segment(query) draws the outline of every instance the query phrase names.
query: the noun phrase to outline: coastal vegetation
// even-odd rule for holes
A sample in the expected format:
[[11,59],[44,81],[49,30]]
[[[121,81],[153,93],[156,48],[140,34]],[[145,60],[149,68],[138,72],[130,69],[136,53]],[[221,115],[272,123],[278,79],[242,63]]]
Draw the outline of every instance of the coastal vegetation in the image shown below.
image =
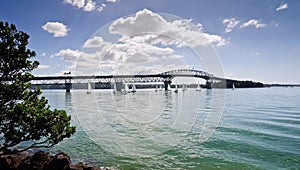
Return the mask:
[[70,126],[71,116],[67,115],[66,111],[57,109],[51,110],[47,100],[45,97],[41,96],[42,92],[39,88],[33,89],[29,89],[31,86],[30,81],[34,76],[30,73],[39,66],[39,62],[32,59],[36,56],[35,52],[27,48],[29,35],[22,31],[17,30],[16,25],[0,21],[0,155],[13,151],[18,152],[25,151],[31,148],[51,147],[74,134],[76,129],[75,126]]

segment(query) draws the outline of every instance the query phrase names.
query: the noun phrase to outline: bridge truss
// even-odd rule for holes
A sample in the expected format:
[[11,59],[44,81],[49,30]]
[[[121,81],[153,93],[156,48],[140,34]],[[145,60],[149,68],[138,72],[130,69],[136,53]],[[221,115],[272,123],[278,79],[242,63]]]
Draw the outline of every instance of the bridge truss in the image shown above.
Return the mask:
[[33,84],[42,84],[40,83],[49,84],[56,83],[71,82],[75,83],[84,82],[102,82],[106,83],[113,82],[137,83],[148,83],[172,81],[173,78],[178,77],[190,77],[201,78],[207,80],[212,79],[213,75],[206,72],[197,70],[180,69],[178,70],[173,70],[165,72],[159,74],[139,75],[117,75],[95,76],[62,76],[42,76],[36,77],[30,82]]

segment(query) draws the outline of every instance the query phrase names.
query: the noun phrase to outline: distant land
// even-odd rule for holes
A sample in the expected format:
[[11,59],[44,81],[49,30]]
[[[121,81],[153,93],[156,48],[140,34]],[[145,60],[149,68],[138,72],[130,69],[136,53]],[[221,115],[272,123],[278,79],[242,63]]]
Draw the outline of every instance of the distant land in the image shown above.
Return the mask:
[[266,87],[300,87],[300,84],[265,84]]

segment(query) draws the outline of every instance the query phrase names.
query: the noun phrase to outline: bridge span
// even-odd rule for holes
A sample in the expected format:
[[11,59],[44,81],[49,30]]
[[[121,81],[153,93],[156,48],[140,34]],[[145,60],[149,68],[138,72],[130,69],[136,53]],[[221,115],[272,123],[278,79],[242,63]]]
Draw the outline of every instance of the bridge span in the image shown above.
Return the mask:
[[148,83],[163,82],[165,86],[165,90],[168,90],[168,85],[171,84],[173,78],[178,77],[188,77],[201,78],[205,80],[206,80],[206,82],[207,88],[211,88],[212,82],[215,81],[225,80],[226,79],[216,77],[209,73],[202,71],[198,70],[182,69],[176,69],[178,70],[173,70],[157,74],[148,74],[126,75],[100,75],[78,76],[73,76],[69,75],[59,76],[38,76],[33,78],[32,83],[33,85],[36,82],[44,81],[49,83],[49,81],[52,82],[59,81],[63,80],[65,83],[65,87],[67,92],[69,92],[72,88],[72,82],[86,81],[87,82],[98,82],[115,83],[113,82],[120,83]]

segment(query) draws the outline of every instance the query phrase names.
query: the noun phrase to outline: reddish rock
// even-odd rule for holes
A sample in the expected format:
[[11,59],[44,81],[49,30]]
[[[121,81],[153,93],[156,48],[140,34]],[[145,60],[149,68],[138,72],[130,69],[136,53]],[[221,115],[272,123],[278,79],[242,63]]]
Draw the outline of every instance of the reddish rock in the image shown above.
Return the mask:
[[1,156],[0,159],[0,165],[1,169],[5,169],[9,170],[12,169],[17,169],[21,161],[19,160],[17,156],[13,155],[3,155],[5,156]]
[[85,164],[81,162],[79,163],[74,165],[70,165],[69,169],[67,170],[101,170],[101,168],[93,166],[88,164]]
[[40,170],[44,169],[45,165],[49,164],[50,160],[50,154],[48,153],[46,153],[42,151],[37,151],[39,152],[34,153],[34,155],[27,157],[22,161],[22,165],[21,167],[25,169],[30,168],[37,169],[35,170]]
[[61,170],[67,169],[72,163],[70,157],[66,154],[62,152],[58,154],[57,154],[53,157],[52,157],[50,162],[45,168],[45,170],[50,170],[54,169]]
[[25,152],[16,154],[12,154],[4,155],[0,156],[0,169],[7,170],[29,170],[27,169],[34,170],[101,170],[101,168],[85,163],[72,164],[70,157],[66,154],[62,152],[57,154],[54,156],[50,156],[50,154],[42,151],[38,151],[31,156],[27,153]]

